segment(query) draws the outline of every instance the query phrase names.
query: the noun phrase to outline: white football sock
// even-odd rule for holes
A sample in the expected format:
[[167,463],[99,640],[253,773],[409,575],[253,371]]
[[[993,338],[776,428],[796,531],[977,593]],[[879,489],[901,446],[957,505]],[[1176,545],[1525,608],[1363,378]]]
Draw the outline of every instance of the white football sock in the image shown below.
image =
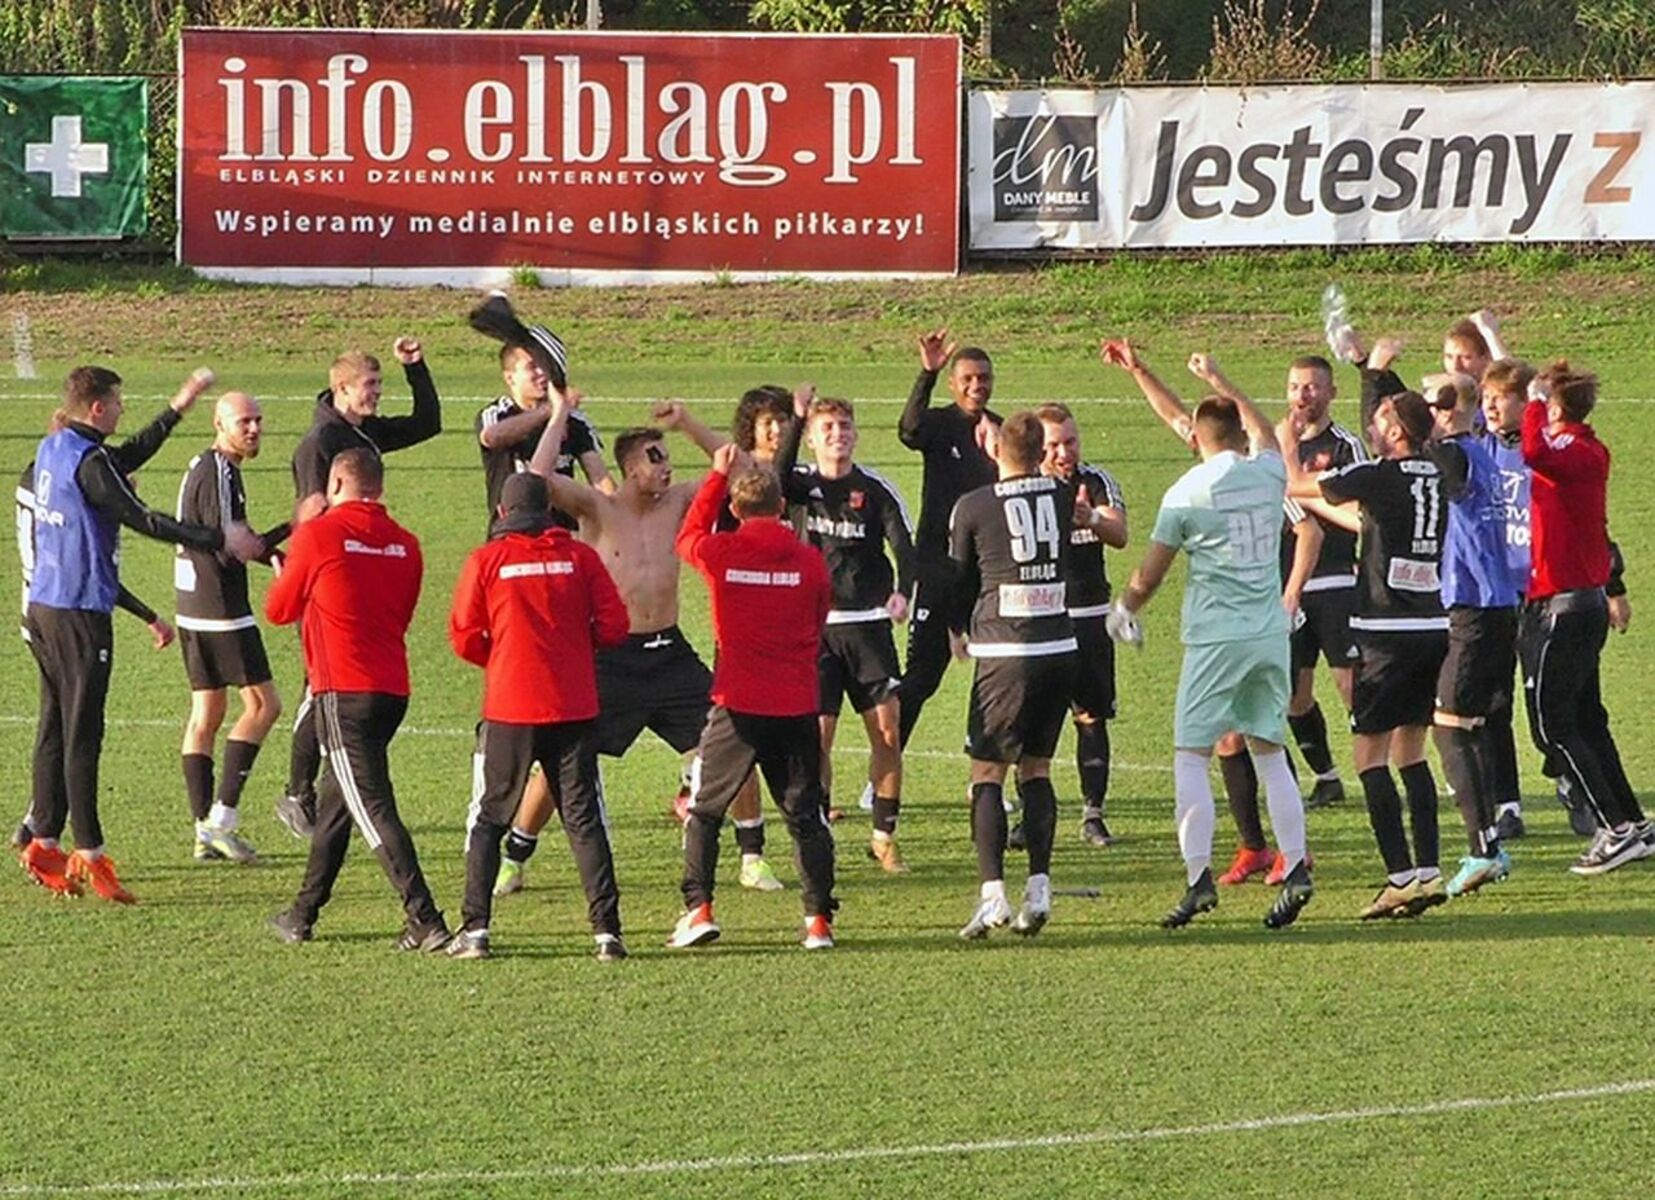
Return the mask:
[[1214,800],[1208,766],[1208,756],[1191,751],[1177,750],[1174,759],[1175,815],[1180,849],[1186,865],[1187,882],[1193,885],[1210,866],[1215,824]]
[[1283,874],[1290,872],[1303,860],[1305,853],[1306,829],[1302,799],[1284,750],[1270,754],[1253,753],[1254,767],[1265,789],[1267,805],[1277,848],[1283,857]]

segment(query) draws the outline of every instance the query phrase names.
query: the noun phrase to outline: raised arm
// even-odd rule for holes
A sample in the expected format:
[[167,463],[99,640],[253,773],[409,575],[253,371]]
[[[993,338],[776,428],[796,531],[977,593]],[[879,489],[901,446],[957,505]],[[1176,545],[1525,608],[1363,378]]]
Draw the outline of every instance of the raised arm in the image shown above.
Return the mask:
[[566,394],[553,389],[547,402],[550,411],[528,469],[546,480],[550,502],[556,508],[578,518],[589,518],[596,514],[603,494],[593,487],[579,483],[559,473],[556,468],[570,412],[578,400],[578,393]]
[[923,450],[927,441],[926,420],[938,376],[946,366],[956,347],[948,338],[948,330],[942,329],[932,333],[921,335],[918,342],[921,370],[900,415],[898,429],[899,438],[905,447],[915,450]]
[[413,409],[410,414],[394,417],[371,417],[364,420],[365,427],[370,421],[372,434],[382,452],[407,448],[436,436],[441,431],[441,409],[440,400],[428,367],[424,361],[421,343],[415,338],[403,336],[396,339],[393,350],[402,366],[413,396]]
[[1197,353],[1191,355],[1188,364],[1189,371],[1221,397],[1235,403],[1247,434],[1252,454],[1281,451],[1281,445],[1270,422],[1250,399],[1224,375],[1215,358],[1211,354]]
[[1469,315],[1468,319],[1483,337],[1488,349],[1490,361],[1498,361],[1511,357],[1509,348],[1501,333],[1501,326],[1499,318],[1491,309],[1483,308]]
[[123,474],[135,472],[150,460],[198,399],[215,381],[214,373],[207,367],[197,369],[181,386],[166,408],[155,419],[117,446],[107,446],[110,458]]
[[1390,369],[1390,365],[1400,355],[1401,343],[1399,339],[1381,336],[1375,343],[1367,358],[1357,363],[1361,381],[1359,407],[1360,432],[1365,440],[1369,437],[1374,415],[1383,399],[1407,390],[1406,385],[1397,373]]
[[738,456],[736,448],[731,444],[715,453],[713,469],[699,487],[681,523],[675,543],[675,551],[680,559],[700,569],[704,569],[703,556],[706,543],[712,537],[717,517],[728,495],[729,473]]
[[1149,402],[1154,412],[1180,440],[1188,444],[1193,432],[1192,417],[1181,401],[1147,366],[1127,338],[1103,339],[1100,348],[1100,358],[1104,364],[1117,367],[1126,371]]
[[794,420],[786,427],[773,464],[785,498],[790,504],[802,502],[806,497],[806,490],[796,474],[796,468],[808,418],[809,401],[814,394],[814,388],[806,389],[806,385],[794,391]]
[[1531,399],[1524,409],[1521,428],[1521,447],[1525,463],[1535,472],[1552,479],[1589,478],[1605,474],[1608,466],[1600,454],[1579,439],[1566,435],[1555,438],[1550,434],[1548,405],[1543,399]]
[[663,430],[678,430],[687,436],[711,458],[723,446],[730,442],[729,438],[712,430],[693,415],[683,401],[662,401],[652,410],[652,420]]

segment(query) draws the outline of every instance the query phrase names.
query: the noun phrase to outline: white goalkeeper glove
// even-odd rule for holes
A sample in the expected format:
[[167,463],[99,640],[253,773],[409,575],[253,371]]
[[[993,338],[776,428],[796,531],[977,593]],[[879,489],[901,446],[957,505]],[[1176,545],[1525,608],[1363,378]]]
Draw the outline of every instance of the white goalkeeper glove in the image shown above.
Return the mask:
[[1135,615],[1127,609],[1121,601],[1116,601],[1111,607],[1106,617],[1106,630],[1113,642],[1126,644],[1141,648],[1144,641],[1144,632]]

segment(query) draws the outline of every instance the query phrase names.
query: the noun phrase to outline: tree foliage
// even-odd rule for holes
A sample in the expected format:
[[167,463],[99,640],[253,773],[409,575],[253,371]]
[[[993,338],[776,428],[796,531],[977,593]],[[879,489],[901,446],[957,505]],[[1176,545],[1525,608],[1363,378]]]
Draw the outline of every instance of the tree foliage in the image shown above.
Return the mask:
[[[950,32],[962,35],[974,75],[1021,80],[1099,80],[1315,78],[1357,77],[1367,71],[1368,5],[1315,0],[603,0],[606,27],[621,29],[749,29],[854,32]],[[176,61],[176,34],[185,25],[493,29],[537,29],[579,26],[586,0],[0,0],[0,70],[170,73]],[[1387,0],[1384,66],[1392,78],[1478,78],[1655,74],[1655,0]]]

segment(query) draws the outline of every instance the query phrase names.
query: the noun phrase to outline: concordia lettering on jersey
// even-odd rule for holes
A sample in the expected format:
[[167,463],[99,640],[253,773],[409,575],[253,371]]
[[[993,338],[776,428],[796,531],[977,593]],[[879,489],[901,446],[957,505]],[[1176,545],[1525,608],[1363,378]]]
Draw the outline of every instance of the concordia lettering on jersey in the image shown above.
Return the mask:
[[1444,631],[1449,627],[1440,592],[1440,569],[1446,505],[1439,468],[1425,457],[1363,461],[1323,476],[1319,482],[1324,496],[1332,503],[1355,501],[1361,505],[1363,530],[1360,551],[1358,613],[1350,620],[1353,631],[1376,633]]
[[950,553],[976,600],[971,616],[969,653],[975,658],[1032,657],[1065,653],[1078,649],[1067,604],[1067,531],[1072,528],[1074,492],[1066,483],[1050,477],[1035,475],[1004,480],[968,493],[955,506],[950,525]]

